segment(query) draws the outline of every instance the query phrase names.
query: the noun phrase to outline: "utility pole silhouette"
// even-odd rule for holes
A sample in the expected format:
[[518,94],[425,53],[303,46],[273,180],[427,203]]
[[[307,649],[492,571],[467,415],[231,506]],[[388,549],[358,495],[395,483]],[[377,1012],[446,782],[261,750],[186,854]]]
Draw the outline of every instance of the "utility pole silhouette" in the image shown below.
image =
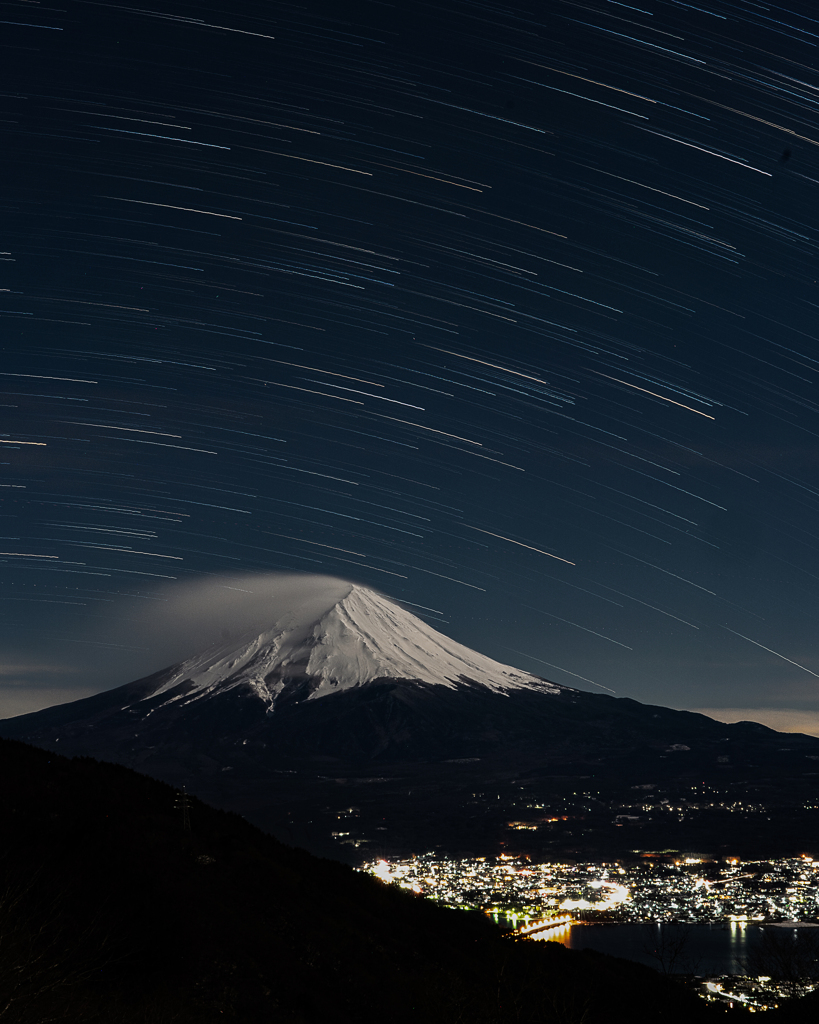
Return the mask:
[[186,787],[183,785],[181,794],[178,794],[174,805],[182,811],[182,821],[183,831],[187,832],[191,832],[190,815],[190,800],[186,791]]

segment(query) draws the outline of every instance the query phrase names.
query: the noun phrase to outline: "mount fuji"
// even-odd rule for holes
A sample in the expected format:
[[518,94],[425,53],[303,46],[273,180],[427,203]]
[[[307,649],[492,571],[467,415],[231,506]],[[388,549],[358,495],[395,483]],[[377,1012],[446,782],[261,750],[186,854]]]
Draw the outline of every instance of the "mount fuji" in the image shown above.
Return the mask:
[[498,693],[524,688],[554,694],[558,687],[529,674],[491,660],[442,635],[397,604],[364,587],[349,585],[346,592],[315,619],[312,604],[295,608],[263,632],[214,648],[173,668],[168,677],[151,695],[167,694],[167,702],[183,701],[183,706],[236,689],[255,694],[269,713],[291,700],[312,700],[361,687],[377,679],[407,679],[453,689],[460,685],[480,686]]
[[204,652],[137,681],[94,696],[2,722],[1,733],[71,753],[89,753],[128,764],[173,771],[172,764],[206,771],[208,767],[236,769],[236,761],[251,755],[270,765],[314,757],[356,762],[385,761],[472,754],[486,743],[476,734],[467,739],[463,712],[455,713],[456,707],[485,709],[524,695],[539,702],[573,691],[488,658],[444,636],[397,603],[366,587],[330,580],[324,594],[296,602],[271,625],[213,645]]
[[[404,851],[438,847],[485,850],[502,848],[513,825],[537,833],[547,821],[591,821],[600,812],[600,824],[551,831],[549,843],[611,850],[624,837],[612,805],[629,808],[636,789],[669,799],[695,785],[720,786],[747,800],[752,793],[783,808],[807,798],[819,753],[819,738],[775,732],[755,723],[722,724],[704,716],[573,689],[492,660],[439,633],[401,605],[368,588],[336,580],[308,600],[294,599],[285,614],[150,676],[93,696],[0,722],[0,735],[63,753],[118,762],[182,787],[316,852],[339,854],[339,844]],[[586,811],[549,817],[549,808],[570,811],[575,802]],[[700,829],[697,846],[717,840]],[[515,836],[515,847],[526,846],[526,837]]]

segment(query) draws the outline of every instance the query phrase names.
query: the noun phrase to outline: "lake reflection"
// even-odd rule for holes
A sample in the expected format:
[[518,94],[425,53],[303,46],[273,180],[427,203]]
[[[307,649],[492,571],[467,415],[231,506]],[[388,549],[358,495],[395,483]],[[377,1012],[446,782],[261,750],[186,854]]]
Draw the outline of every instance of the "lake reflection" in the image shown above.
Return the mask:
[[665,962],[665,970],[674,973],[691,973],[702,975],[745,974],[743,962],[749,951],[759,945],[764,931],[757,925],[741,922],[731,922],[724,924],[681,925],[652,923],[647,924],[565,925],[540,934],[538,939],[556,941],[574,950],[586,948],[636,961],[661,970],[661,961]]

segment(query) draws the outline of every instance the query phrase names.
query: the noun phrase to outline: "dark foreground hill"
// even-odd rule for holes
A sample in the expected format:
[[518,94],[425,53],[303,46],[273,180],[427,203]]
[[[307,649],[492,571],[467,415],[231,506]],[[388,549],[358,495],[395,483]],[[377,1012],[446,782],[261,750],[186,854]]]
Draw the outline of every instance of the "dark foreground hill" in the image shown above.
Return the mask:
[[510,939],[483,916],[459,910],[448,910],[335,863],[283,845],[236,816],[190,800],[188,831],[179,793],[167,785],[119,766],[82,758],[69,759],[13,741],[0,741],[0,818],[5,836],[0,864],[0,1020],[5,1024],[38,1024],[47,1020],[79,1024],[179,1024],[233,1021],[284,1024],[371,1022],[442,1024],[633,1024],[644,1021],[694,1024],[725,1015],[647,967],[589,952],[572,952],[559,945]]

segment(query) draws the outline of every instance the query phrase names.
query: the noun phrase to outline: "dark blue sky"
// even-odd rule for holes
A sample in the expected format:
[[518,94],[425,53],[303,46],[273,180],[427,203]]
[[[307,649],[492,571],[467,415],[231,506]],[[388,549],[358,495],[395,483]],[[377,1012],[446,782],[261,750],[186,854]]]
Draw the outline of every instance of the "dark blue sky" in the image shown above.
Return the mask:
[[810,4],[641,2],[251,4],[138,6],[67,0],[58,9],[27,2],[4,6],[0,290],[2,502],[0,713],[14,714],[127,681],[162,664],[135,608],[173,606],[175,581],[247,587],[248,574],[296,571],[344,576],[412,603],[434,626],[487,654],[566,684],[684,708],[756,709],[761,720],[819,730],[817,475],[819,100],[819,20]]

